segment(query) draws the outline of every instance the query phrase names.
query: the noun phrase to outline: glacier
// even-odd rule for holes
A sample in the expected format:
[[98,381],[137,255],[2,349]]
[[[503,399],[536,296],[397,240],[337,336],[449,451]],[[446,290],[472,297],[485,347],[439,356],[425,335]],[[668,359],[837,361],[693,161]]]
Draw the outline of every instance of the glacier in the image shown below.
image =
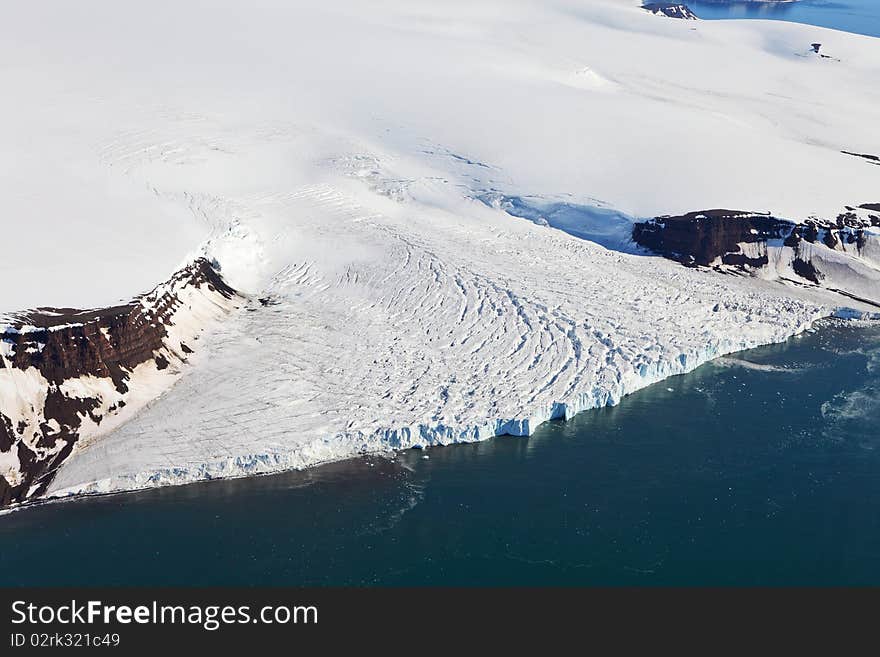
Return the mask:
[[[95,307],[148,288],[177,267],[205,257],[243,298],[242,307],[210,324],[174,382],[112,429],[75,447],[46,492],[53,497],[98,493],[300,468],[367,453],[531,434],[543,422],[619,401],[622,396],[726,354],[789,338],[826,316],[871,318],[877,308],[822,289],[692,268],[630,248],[620,220],[723,207],[770,211],[797,221],[880,200],[877,166],[841,151],[880,154],[876,117],[880,48],[877,39],[784,22],[675,20],[646,13],[635,0],[327,3],[219,0],[207,10],[195,4],[159,0],[148,7],[126,7],[105,0],[19,7],[2,27],[3,88],[19,100],[0,109],[3,231],[8,246],[24,225],[37,224],[38,254],[24,242],[4,249],[1,312],[42,305]],[[809,45],[818,40],[834,59],[813,57]]]

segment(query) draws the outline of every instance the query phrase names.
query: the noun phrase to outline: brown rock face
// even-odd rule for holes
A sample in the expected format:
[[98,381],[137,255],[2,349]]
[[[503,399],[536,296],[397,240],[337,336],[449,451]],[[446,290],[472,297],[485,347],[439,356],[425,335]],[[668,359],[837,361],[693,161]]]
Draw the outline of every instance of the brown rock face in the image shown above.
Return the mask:
[[[182,343],[169,341],[169,330],[178,311],[186,310],[182,294],[196,292],[221,304],[237,296],[206,259],[197,259],[152,291],[120,306],[91,310],[44,308],[13,315],[0,328],[0,376],[11,376],[16,369],[41,383],[43,388],[35,399],[25,399],[27,415],[16,421],[0,413],[0,456],[16,450],[19,464],[18,473],[7,473],[12,481],[0,474],[0,506],[37,497],[44,493],[58,468],[69,455],[79,439],[82,425],[88,420],[98,426],[106,416],[125,406],[124,399],[129,392],[132,371],[139,365],[153,361],[157,370],[167,369],[172,361],[182,363],[192,350]],[[109,408],[105,397],[70,393],[64,387],[65,382],[90,377],[109,381],[117,394]]]
[[784,238],[792,231],[793,223],[767,215],[731,210],[716,209],[676,216],[659,217],[653,220],[635,224],[633,231],[633,240],[641,246],[687,265],[708,266],[720,257],[724,264],[759,267],[767,264],[766,256],[759,258],[749,258],[741,253],[740,244],[758,242]]
[[634,224],[632,236],[634,242],[656,253],[690,266],[709,266],[718,263],[735,267],[759,268],[768,265],[767,255],[748,257],[743,251],[741,244],[766,243],[772,240],[781,240],[784,245],[793,248],[798,256],[795,262],[794,273],[815,283],[821,279],[821,273],[813,264],[800,258],[800,245],[805,242],[811,244],[820,243],[832,250],[840,250],[846,245],[855,245],[858,252],[864,248],[867,238],[866,229],[871,226],[880,226],[880,216],[865,213],[880,207],[875,204],[866,204],[855,208],[848,208],[833,220],[812,219],[799,223],[769,215],[742,211],[715,209],[675,216],[665,216]]

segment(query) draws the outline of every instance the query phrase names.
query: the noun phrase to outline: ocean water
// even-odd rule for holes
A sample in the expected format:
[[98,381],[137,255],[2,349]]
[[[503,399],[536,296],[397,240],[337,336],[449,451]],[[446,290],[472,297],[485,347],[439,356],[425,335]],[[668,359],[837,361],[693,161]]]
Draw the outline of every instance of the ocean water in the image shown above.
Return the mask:
[[702,19],[759,19],[782,20],[821,26],[880,38],[880,2],[876,0],[798,0],[794,2],[747,2],[735,0],[685,0],[686,4]]
[[624,399],[619,406],[583,413],[569,422],[545,425],[531,438],[500,437],[483,443],[401,453],[395,458],[364,458],[301,472],[232,481],[220,481],[47,505],[0,517],[0,585],[679,585],[880,584],[880,328],[833,323],[782,344],[745,352],[659,383]]

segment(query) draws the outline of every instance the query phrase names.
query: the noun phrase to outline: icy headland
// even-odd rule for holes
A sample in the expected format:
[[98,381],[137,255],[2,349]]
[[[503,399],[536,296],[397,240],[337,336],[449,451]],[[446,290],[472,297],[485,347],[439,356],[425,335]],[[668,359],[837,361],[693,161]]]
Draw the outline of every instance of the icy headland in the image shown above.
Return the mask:
[[[877,309],[822,289],[690,268],[639,251],[626,237],[627,220],[726,207],[765,211],[799,221],[880,200],[880,167],[844,152],[880,154],[875,108],[880,104],[880,42],[875,39],[782,22],[673,20],[643,11],[636,0],[329,3],[219,2],[207,8],[161,0],[141,8],[90,0],[18,8],[2,29],[0,83],[21,102],[3,106],[4,170],[4,235],[12,234],[15,217],[41,217],[47,251],[6,248],[0,272],[15,291],[0,299],[0,311],[47,305],[105,306],[168,275],[172,265],[204,255],[248,302],[209,331],[173,386],[118,429],[75,447],[47,490],[50,495],[111,491],[303,467],[368,452],[531,433],[541,422],[618,401],[623,395],[723,354],[787,338],[832,312],[861,316]],[[504,202],[528,197],[533,207],[579,210],[526,217]],[[54,224],[66,230],[72,216],[84,227],[73,244],[51,239]],[[833,58],[821,58],[809,48],[817,40]],[[120,258],[129,248],[142,257]]]

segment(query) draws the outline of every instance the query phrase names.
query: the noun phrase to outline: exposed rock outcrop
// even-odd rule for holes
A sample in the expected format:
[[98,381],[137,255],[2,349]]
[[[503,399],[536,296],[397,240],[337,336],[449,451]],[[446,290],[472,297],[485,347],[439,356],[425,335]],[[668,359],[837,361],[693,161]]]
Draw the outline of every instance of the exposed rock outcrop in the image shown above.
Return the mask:
[[880,156],[872,155],[873,154],[860,153],[843,150],[841,153],[850,156],[859,158],[871,164],[880,166]]
[[880,204],[866,204],[847,208],[834,219],[812,218],[800,223],[766,214],[741,211],[716,209],[675,216],[665,216],[634,224],[632,240],[643,247],[688,266],[712,267],[722,270],[739,270],[769,278],[788,278],[828,288],[873,304],[880,304]]
[[0,318],[0,507],[41,496],[63,462],[80,443],[100,434],[109,424],[117,424],[173,383],[204,326],[238,306],[239,298],[207,260],[200,257],[153,290],[122,305],[93,310],[41,308]]
[[641,246],[687,265],[697,265],[708,266],[720,258],[723,264],[761,266],[768,264],[766,254],[749,257],[739,246],[743,243],[754,243],[783,238],[790,232],[793,226],[790,222],[768,215],[729,210],[716,209],[676,216],[663,216],[650,221],[635,224],[633,230],[633,240]]
[[643,4],[642,8],[656,15],[666,16],[672,18],[691,20],[697,20],[698,16],[685,4],[677,3],[654,2]]

